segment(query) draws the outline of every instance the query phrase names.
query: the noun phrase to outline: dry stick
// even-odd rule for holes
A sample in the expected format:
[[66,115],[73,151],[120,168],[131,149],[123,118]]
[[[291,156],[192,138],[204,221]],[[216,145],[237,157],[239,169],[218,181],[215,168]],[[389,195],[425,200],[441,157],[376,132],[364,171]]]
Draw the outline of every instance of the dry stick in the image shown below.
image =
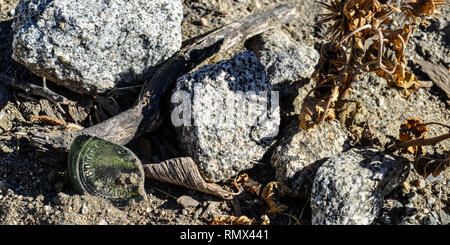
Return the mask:
[[404,142],[400,142],[390,147],[388,147],[387,151],[394,151],[401,148],[404,148],[412,146],[423,146],[434,145],[442,141],[450,138],[450,133],[448,133],[443,135],[431,138],[425,139],[418,139]]
[[293,219],[294,219],[294,220],[296,223],[296,225],[300,225],[301,223],[298,218],[291,214],[287,213],[281,213],[279,214],[287,216],[289,217]]
[[30,133],[30,143],[40,151],[54,151],[67,152],[75,137],[84,134],[95,136],[114,143],[123,145],[135,138],[156,128],[160,113],[160,101],[167,89],[168,90],[178,77],[186,73],[213,55],[228,49],[233,46],[270,29],[278,27],[296,18],[297,14],[294,7],[287,5],[283,5],[273,9],[255,14],[232,23],[217,30],[211,33],[189,46],[184,48],[168,60],[154,75],[151,80],[147,81],[136,104],[130,109],[103,122],[77,132],[65,132],[59,135],[44,133],[38,130],[32,130]]
[[27,93],[47,99],[52,102],[58,105],[60,104],[64,104],[66,105],[73,102],[68,99],[67,98],[52,91],[45,86],[44,87],[38,86],[34,84],[26,82],[18,81],[14,80],[3,74],[0,74],[0,81],[6,85],[14,88],[23,90]]

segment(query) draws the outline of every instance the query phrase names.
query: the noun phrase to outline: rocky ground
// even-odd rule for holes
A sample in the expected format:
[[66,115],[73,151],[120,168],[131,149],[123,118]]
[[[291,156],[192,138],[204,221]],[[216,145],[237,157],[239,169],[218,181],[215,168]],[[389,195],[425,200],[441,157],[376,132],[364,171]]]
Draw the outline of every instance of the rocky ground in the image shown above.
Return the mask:
[[[78,195],[73,192],[66,170],[65,156],[53,155],[44,155],[31,148],[26,141],[7,132],[25,135],[31,123],[30,118],[48,109],[45,103],[0,84],[0,224],[210,224],[214,217],[235,215],[238,208],[243,215],[259,220],[270,209],[262,198],[248,194],[239,196],[239,204],[177,186],[147,179],[145,183],[147,201],[120,208],[114,206],[104,199],[85,195]],[[399,124],[409,117],[416,117],[425,122],[437,121],[448,125],[450,121],[450,108],[444,93],[437,87],[422,88],[407,101],[396,95],[396,91],[386,87],[384,80],[368,79],[369,83],[356,83],[354,98],[364,101],[361,118],[370,119],[376,136],[384,143],[391,137],[397,137]],[[445,170],[437,179],[423,178],[411,168],[405,181],[386,196],[382,204],[381,209],[373,224],[450,224],[450,169]],[[293,1],[283,0],[225,0],[217,1],[196,0],[183,2],[182,38],[184,42],[251,14]],[[415,61],[420,58],[441,64],[448,69],[450,65],[450,11],[448,7],[438,19],[431,21],[431,27],[420,29],[414,34],[407,50],[410,69],[423,81],[431,80]],[[11,59],[12,47],[11,25],[17,0],[0,0],[0,73],[41,84],[41,79]],[[318,15],[321,11],[314,0],[298,1],[294,3],[300,14],[298,20],[282,27],[283,32],[293,40],[318,50],[325,27],[317,24]],[[271,224],[289,225],[300,224],[311,224],[311,211],[309,198],[287,196],[279,200],[288,207],[282,214],[268,215]],[[164,157],[159,149],[157,140],[174,134],[171,128],[165,127],[157,132],[147,134],[126,146],[139,152],[147,152],[141,157],[156,161]],[[270,157],[265,157],[262,162],[246,172],[251,177],[264,185],[276,179],[277,171],[272,166]],[[209,64],[230,58],[246,48],[242,44],[205,62]],[[445,129],[433,126],[428,135],[433,136],[445,133]],[[450,144],[449,140],[436,146],[439,150],[450,150]],[[50,88],[72,96],[70,92],[49,83]],[[281,130],[287,127],[292,117],[282,118]],[[133,98],[122,98],[119,105],[132,104]],[[226,182],[222,185],[232,189],[230,182]]]

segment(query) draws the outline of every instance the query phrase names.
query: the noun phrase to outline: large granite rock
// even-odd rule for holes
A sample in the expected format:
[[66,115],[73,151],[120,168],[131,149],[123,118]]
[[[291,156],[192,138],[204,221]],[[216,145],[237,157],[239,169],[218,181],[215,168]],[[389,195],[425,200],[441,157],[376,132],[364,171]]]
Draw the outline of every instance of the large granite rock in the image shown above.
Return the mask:
[[183,16],[181,0],[154,1],[136,0],[80,0],[76,1],[64,0],[22,0],[18,5],[15,12],[17,17],[13,24],[14,37],[13,48],[13,58],[35,73],[79,93],[102,93],[111,89],[118,84],[132,84],[147,78],[151,75],[152,67],[161,63],[178,51],[181,46],[181,23]]
[[[188,155],[192,157],[197,164],[204,178],[209,181],[214,182],[224,181],[235,175],[240,171],[252,168],[257,161],[261,159],[277,134],[280,119],[277,94],[272,94],[272,86],[266,77],[265,69],[252,52],[247,52],[236,54],[232,59],[205,66],[196,71],[179,78],[172,95],[172,104],[171,108],[172,122],[177,128],[179,140]],[[272,109],[267,109],[266,101]]]
[[324,123],[318,126],[313,130],[307,132],[299,128],[299,120],[294,120],[284,131],[281,139],[275,149],[271,159],[271,165],[275,168],[277,181],[283,184],[287,187],[291,189],[293,196],[304,197],[308,197],[311,191],[312,186],[317,170],[326,159],[348,148],[346,143],[347,135],[341,128],[340,123],[336,120]]
[[319,225],[330,225],[345,224],[366,225],[371,224],[377,217],[384,201],[384,197],[400,184],[407,178],[409,171],[409,162],[407,159],[388,155],[376,149],[370,149],[354,148],[346,152],[338,154],[330,158],[318,169],[317,174],[314,180],[311,196],[312,224]]

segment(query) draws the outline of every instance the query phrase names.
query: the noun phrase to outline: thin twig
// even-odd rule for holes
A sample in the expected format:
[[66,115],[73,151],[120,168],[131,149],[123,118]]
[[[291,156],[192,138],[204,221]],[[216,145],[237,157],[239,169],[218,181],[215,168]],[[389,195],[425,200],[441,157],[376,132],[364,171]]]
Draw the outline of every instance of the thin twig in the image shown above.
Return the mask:
[[425,126],[430,125],[437,125],[445,127],[449,129],[450,129],[450,125],[446,125],[441,123],[435,122],[428,122],[430,123],[421,124]]
[[178,199],[174,196],[154,186],[150,187],[150,188],[155,190],[175,200],[176,200]]
[[442,207],[441,196],[442,186],[441,181],[443,180],[439,180],[438,184],[439,186],[438,202],[439,204],[439,212],[441,224],[443,225],[442,212]]
[[367,24],[365,25],[360,27],[349,33],[345,36],[339,41],[339,45],[341,45],[349,38],[358,32],[359,32],[366,29],[371,28],[372,26],[371,24]]
[[307,205],[310,201],[310,200],[309,198],[302,208],[302,210],[299,217],[299,219],[300,221],[302,217],[305,209]]
[[434,145],[442,141],[450,138],[450,133],[448,133],[443,135],[431,138],[425,139],[419,139],[402,142],[398,142],[398,143],[390,147],[388,147],[387,151],[394,151],[401,148],[406,148],[412,146],[423,146]]
[[[5,75],[1,73],[0,74],[0,81],[9,86],[14,88],[23,90],[27,93],[37,96],[42,97],[50,101],[55,104],[62,113],[65,113],[63,109],[62,109],[60,105],[62,104],[67,105],[75,102],[71,101],[65,97],[54,92],[49,89],[45,86],[41,87],[31,83],[19,81],[12,79]],[[43,84],[45,85],[45,81]]]
[[291,214],[287,213],[281,213],[279,214],[287,216],[295,220],[296,224],[296,225],[300,225],[301,224],[298,218]]
[[339,86],[334,86],[332,92],[331,96],[330,97],[327,102],[325,109],[319,121],[319,124],[322,124],[325,120],[327,115],[332,102],[333,102],[333,99],[338,91]]

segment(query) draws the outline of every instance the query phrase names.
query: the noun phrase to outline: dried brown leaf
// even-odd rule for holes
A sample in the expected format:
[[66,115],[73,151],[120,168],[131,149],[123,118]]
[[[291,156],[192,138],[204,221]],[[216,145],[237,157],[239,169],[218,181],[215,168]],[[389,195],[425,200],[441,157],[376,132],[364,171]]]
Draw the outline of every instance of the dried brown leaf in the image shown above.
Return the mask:
[[[299,116],[300,126],[303,130],[308,131],[314,128],[318,123],[320,118],[324,112],[327,104],[327,101],[315,98],[316,97],[310,97],[305,99],[303,103]],[[325,118],[327,120],[332,120],[336,118],[334,108],[330,108]]]
[[251,219],[246,216],[242,216],[238,217],[234,216],[227,216],[217,217],[212,220],[211,224],[214,225],[269,225],[270,221],[266,215],[262,215],[264,216],[261,216],[261,221],[257,221],[256,219]]
[[262,185],[256,181],[252,179],[247,175],[249,174],[244,173],[235,178],[232,182],[232,183],[239,191],[240,187],[242,187],[248,192],[253,195],[254,195],[258,196],[260,192]]
[[271,213],[280,213],[285,211],[289,208],[285,205],[281,204],[279,200],[278,201],[278,196],[282,194],[284,190],[283,191],[283,186],[279,184],[276,182],[271,182],[266,185],[261,195],[264,200],[268,204],[269,208],[268,212]]
[[[408,119],[407,122],[401,124],[399,132],[399,141],[401,142],[405,142],[410,141],[414,139],[423,139],[428,131],[428,130],[427,126],[423,125],[419,119]],[[403,150],[404,153],[409,153],[414,155],[416,157],[420,150],[420,146],[410,146]]]
[[414,163],[414,168],[418,174],[419,174],[424,177],[428,177],[430,174],[434,177],[437,177],[440,173],[444,171],[449,167],[450,167],[450,151],[447,151],[447,152],[440,156],[432,156],[428,154],[426,156],[422,156],[416,159]]

